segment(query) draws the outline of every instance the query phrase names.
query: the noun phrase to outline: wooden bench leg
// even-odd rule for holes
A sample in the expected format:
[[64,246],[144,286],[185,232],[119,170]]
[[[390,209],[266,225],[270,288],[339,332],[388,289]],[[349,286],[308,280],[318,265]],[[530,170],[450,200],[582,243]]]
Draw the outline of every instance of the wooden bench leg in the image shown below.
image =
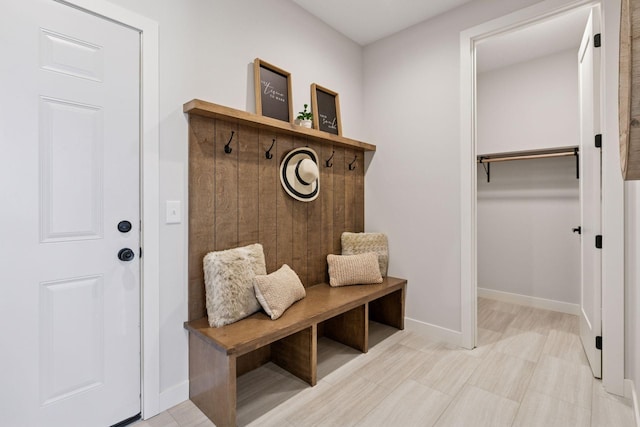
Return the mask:
[[405,288],[404,288],[372,301],[369,304],[370,319],[378,322],[392,326],[403,331],[404,327],[405,308],[404,306],[405,298]]
[[189,391],[189,397],[200,410],[218,427],[236,426],[236,360],[235,355],[229,355],[204,341],[199,337],[189,334],[189,376],[190,380]]
[[368,305],[364,304],[346,312],[329,319],[324,323],[325,336],[360,351],[366,353],[368,349]]
[[279,366],[313,386],[317,383],[317,325],[315,324],[310,327],[275,342],[271,344],[271,360]]

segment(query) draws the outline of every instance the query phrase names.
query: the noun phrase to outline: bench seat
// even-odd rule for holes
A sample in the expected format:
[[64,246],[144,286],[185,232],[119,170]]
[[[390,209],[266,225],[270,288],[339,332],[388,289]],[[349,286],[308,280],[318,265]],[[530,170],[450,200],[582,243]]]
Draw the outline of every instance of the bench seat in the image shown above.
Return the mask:
[[325,336],[363,352],[368,352],[368,325],[370,319],[404,330],[404,307],[406,280],[387,276],[381,284],[348,286],[335,288],[323,283],[306,288],[306,297],[293,305],[275,322],[261,311],[235,323],[218,328],[210,328],[206,318],[185,322],[185,328],[189,331],[190,361],[190,399],[218,426],[234,426],[236,417],[236,377],[269,361],[273,362],[312,385],[316,384],[317,342],[318,336]]

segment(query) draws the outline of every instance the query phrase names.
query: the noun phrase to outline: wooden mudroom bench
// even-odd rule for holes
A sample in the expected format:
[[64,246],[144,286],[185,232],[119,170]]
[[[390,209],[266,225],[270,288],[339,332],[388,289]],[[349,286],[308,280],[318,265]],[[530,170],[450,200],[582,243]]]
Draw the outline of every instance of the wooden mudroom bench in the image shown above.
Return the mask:
[[[341,254],[341,233],[364,231],[365,208],[364,191],[365,152],[376,151],[375,145],[212,103],[195,99],[183,105],[183,111],[189,115],[189,198],[188,279],[189,313],[185,327],[189,332],[189,397],[218,427],[236,425],[236,377],[271,361],[312,385],[317,381],[317,339],[324,336],[366,352],[369,344],[369,319],[403,329],[406,280],[385,277],[383,284],[334,288],[322,283],[328,281],[327,254]],[[272,272],[286,264],[292,268],[305,286],[307,296],[293,305],[278,319],[273,321],[261,312],[233,324],[218,328],[210,328],[206,318],[203,258],[209,252],[229,249],[259,242],[263,246],[266,270]],[[279,177],[281,162],[290,150],[306,146],[317,152],[320,169],[320,195],[312,202],[295,201],[282,187]]]
[[317,341],[319,336],[324,336],[364,352],[368,351],[369,319],[404,330],[404,306],[407,281],[403,279],[385,277],[382,284],[352,286],[333,288],[323,283],[306,288],[306,297],[292,306],[278,319],[274,321],[261,312],[232,324],[217,328],[210,328],[206,318],[185,322],[185,327],[189,332],[189,353],[190,399],[219,427],[236,425],[236,377],[271,361],[313,386],[317,380]]

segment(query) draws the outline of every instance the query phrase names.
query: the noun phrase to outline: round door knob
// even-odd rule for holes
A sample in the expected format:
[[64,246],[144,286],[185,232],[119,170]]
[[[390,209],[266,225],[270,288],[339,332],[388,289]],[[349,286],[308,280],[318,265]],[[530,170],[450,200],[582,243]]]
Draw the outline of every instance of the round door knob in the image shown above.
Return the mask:
[[119,222],[117,227],[120,232],[125,233],[129,232],[132,228],[132,223],[126,220],[124,220]]
[[135,253],[129,248],[122,248],[118,253],[118,259],[122,261],[128,262],[133,260],[135,256]]

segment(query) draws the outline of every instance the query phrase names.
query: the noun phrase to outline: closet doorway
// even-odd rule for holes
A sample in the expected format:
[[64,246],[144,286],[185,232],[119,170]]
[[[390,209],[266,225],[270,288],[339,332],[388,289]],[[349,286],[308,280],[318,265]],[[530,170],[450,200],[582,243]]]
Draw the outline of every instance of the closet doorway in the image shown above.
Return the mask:
[[[601,376],[601,350],[595,347],[596,337],[601,336],[601,251],[597,247],[596,236],[601,236],[601,150],[596,145],[596,136],[599,132],[599,49],[593,35],[599,33],[599,8],[591,6],[575,9],[535,23],[484,39],[476,44],[476,153],[478,161],[476,182],[477,234],[477,296],[552,310],[547,319],[528,319],[533,323],[557,322],[559,327],[574,333],[566,336],[577,343],[579,334],[595,378]],[[555,312],[576,315],[578,319],[567,316],[554,316]],[[509,332],[517,333],[518,325],[513,324]]]

